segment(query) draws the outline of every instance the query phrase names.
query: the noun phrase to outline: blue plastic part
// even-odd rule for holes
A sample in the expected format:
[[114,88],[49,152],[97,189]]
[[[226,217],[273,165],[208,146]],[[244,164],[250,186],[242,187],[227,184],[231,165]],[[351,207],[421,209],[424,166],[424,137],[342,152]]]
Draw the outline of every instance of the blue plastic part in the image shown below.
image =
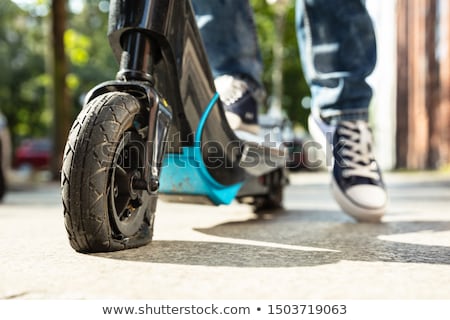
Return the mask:
[[199,122],[194,138],[194,147],[183,147],[181,153],[170,153],[165,155],[160,180],[160,193],[171,194],[206,196],[216,205],[231,203],[236,196],[243,183],[226,186],[219,183],[211,176],[203,161],[201,150],[201,138],[204,126],[210,112],[217,102],[219,95],[216,93],[208,105]]
[[203,114],[199,121],[199,122],[194,138],[194,146],[200,148],[201,146],[201,138],[203,130],[204,127],[207,119],[211,111],[216,104],[219,98],[219,94],[217,93],[216,93],[211,100]]

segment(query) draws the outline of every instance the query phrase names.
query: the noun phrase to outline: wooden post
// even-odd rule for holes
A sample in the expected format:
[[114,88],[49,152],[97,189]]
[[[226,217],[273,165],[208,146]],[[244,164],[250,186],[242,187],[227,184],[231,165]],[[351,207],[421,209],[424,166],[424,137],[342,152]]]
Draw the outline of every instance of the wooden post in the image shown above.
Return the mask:
[[408,132],[408,138],[407,167],[413,169],[422,169],[426,167],[428,146],[428,126],[429,122],[426,104],[427,102],[427,94],[426,89],[428,68],[427,67],[428,61],[426,44],[427,12],[427,6],[431,0],[410,0],[410,7],[408,19],[409,30],[408,39],[410,53],[408,59],[409,76],[410,80],[408,89],[410,98],[408,120],[409,129]]
[[401,168],[406,168],[407,166],[408,153],[409,105],[409,78],[408,65],[407,61],[409,60],[408,31],[408,21],[410,0],[398,0],[397,5],[397,62],[397,109],[396,120],[397,124],[396,143],[396,167]]
[[440,33],[439,44],[440,49],[439,54],[439,74],[438,78],[440,87],[439,96],[439,101],[435,109],[431,111],[432,123],[430,134],[430,152],[429,165],[435,169],[450,163],[450,75],[450,4],[448,0],[440,0],[439,7],[439,29]]
[[436,31],[437,21],[437,0],[429,0],[426,8],[425,47],[425,53],[427,64],[426,81],[426,85],[425,89],[426,97],[425,105],[428,116],[428,144],[426,168],[437,169],[439,166],[440,150],[440,143],[439,138],[441,130],[439,123],[443,121],[439,119],[440,114],[439,109],[440,101],[439,64],[436,58],[437,54],[436,50],[438,42]]
[[[440,2],[442,10],[438,10],[439,0],[398,0],[398,51],[397,122],[397,167],[412,169],[436,169],[450,162],[449,150],[450,140],[449,136],[450,114],[450,40],[449,3]],[[441,30],[441,38],[437,38],[436,28],[438,24],[437,13],[441,12],[440,22]],[[443,52],[440,60],[436,59],[438,53],[436,49],[439,42]]]

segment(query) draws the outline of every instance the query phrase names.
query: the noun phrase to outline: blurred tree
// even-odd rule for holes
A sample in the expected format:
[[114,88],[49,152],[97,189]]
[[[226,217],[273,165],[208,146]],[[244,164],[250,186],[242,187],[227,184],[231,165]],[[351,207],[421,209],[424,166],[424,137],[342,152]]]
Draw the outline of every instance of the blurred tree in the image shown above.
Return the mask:
[[[289,0],[281,30],[277,30],[275,26],[276,15],[275,6],[268,4],[267,0],[250,0],[255,11],[255,17],[264,65],[264,71],[263,80],[268,93],[269,99],[273,94],[274,86],[273,82],[274,62],[274,43],[276,37],[281,37],[283,46],[282,55],[283,85],[282,89],[275,89],[282,92],[282,107],[290,119],[295,123],[306,127],[309,110],[303,108],[301,102],[304,97],[310,95],[309,89],[304,78],[302,71],[298,48],[295,27],[295,14],[294,1]],[[275,34],[280,31],[282,34]]]
[[85,94],[93,87],[103,81],[114,79],[115,75],[118,70],[118,65],[109,46],[107,35],[109,1],[103,0],[92,0],[83,2],[80,12],[71,13],[65,37],[65,44],[70,63],[70,72],[68,80],[68,85],[71,91],[74,101],[75,108],[72,116],[75,117],[81,108]]
[[[23,138],[49,136],[52,129],[56,130],[55,138],[60,137],[56,144],[57,149],[61,149],[61,145],[68,127],[81,108],[83,96],[88,90],[101,81],[113,78],[117,69],[117,65],[109,47],[106,35],[109,2],[104,0],[77,1],[69,1],[69,9],[75,4],[83,10],[74,13],[66,8],[63,12],[59,10],[53,20],[58,24],[66,24],[59,32],[58,38],[64,35],[64,47],[50,44],[54,31],[51,27],[51,0],[18,1],[3,0],[0,4],[0,61],[3,70],[0,79],[0,108],[7,118],[15,147]],[[59,80],[52,81],[51,58],[57,55],[62,58],[67,55],[66,75],[59,74]],[[62,5],[66,7],[67,1],[53,1],[53,5]],[[63,92],[73,100],[64,102]],[[63,105],[69,105],[64,113],[60,110]],[[52,91],[56,94],[55,99],[50,99]],[[59,49],[56,55],[51,54],[55,49]],[[66,19],[60,14],[68,14]],[[69,90],[62,89],[66,84]],[[51,87],[54,82],[57,88]],[[51,105],[55,105],[53,112]]]
[[18,141],[17,137],[32,136],[41,136],[46,134],[50,120],[50,113],[46,105],[46,88],[50,80],[45,69],[46,43],[47,43],[45,30],[46,26],[45,18],[36,14],[30,14],[8,0],[0,3],[0,64],[2,68],[2,74],[0,78],[0,108],[7,118],[10,129],[13,134],[15,145]]
[[70,115],[71,107],[71,103],[66,80],[68,72],[68,66],[64,41],[64,36],[66,29],[66,23],[67,17],[65,0],[52,0],[51,6],[52,44],[52,84],[52,104],[55,121],[53,127],[53,136],[54,154],[51,166],[53,177],[57,180],[61,168],[64,149],[71,122]]

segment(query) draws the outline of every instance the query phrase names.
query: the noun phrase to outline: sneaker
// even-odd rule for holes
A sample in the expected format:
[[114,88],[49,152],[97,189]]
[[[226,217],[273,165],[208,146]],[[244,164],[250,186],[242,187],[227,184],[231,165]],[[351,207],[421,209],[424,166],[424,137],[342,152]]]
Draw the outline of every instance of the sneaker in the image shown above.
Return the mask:
[[234,130],[241,130],[255,134],[259,134],[258,115],[258,99],[262,91],[258,85],[252,80],[240,76],[222,75],[215,79],[215,85],[225,109],[225,113],[230,127]]
[[333,142],[333,152],[334,160],[332,184],[333,195],[338,203],[345,212],[359,221],[366,222],[379,222],[384,214],[386,209],[387,201],[387,195],[380,170],[372,152],[372,135],[367,122],[362,120],[344,121],[339,122],[334,133]]

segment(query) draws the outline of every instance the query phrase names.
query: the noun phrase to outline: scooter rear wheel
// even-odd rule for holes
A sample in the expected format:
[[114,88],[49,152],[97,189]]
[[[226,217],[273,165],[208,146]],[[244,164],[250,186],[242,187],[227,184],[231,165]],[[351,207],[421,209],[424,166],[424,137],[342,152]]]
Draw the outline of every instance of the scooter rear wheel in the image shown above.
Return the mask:
[[137,99],[129,94],[114,92],[102,95],[89,102],[79,115],[73,125],[65,148],[61,179],[65,223],[71,245],[76,251],[88,253],[120,250],[144,245],[152,241],[154,220],[157,196],[149,194],[146,190],[134,190],[133,181],[144,177],[144,165],[148,119],[146,111],[141,108]]
[[283,172],[284,169],[280,169],[269,173],[264,176],[264,183],[268,188],[268,193],[263,196],[259,196],[255,197],[254,202],[254,213],[263,215],[268,212],[278,210],[283,208],[283,200],[284,188],[286,184],[286,178]]

